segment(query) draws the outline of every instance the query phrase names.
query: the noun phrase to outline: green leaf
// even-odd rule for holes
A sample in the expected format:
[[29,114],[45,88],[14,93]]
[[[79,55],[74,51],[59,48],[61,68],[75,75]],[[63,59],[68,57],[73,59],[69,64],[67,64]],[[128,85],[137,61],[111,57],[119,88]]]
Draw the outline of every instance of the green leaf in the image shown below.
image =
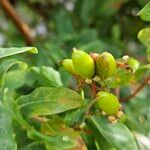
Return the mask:
[[6,74],[6,73],[13,65],[18,64],[25,64],[27,67],[27,64],[23,62],[13,59],[9,59],[4,61],[0,64],[0,91],[3,87],[5,78]]
[[13,55],[26,52],[28,51],[29,52],[36,54],[38,53],[38,51],[36,47],[17,47],[5,48],[1,48],[0,46],[0,58],[1,58]]
[[140,10],[137,15],[139,15],[140,16],[142,20],[146,21],[150,21],[150,2],[146,4],[143,9]]
[[93,133],[86,124],[85,126],[82,130],[81,135],[84,141],[85,142],[88,149],[89,150],[99,150],[96,148],[95,141],[95,137],[94,136],[96,135],[95,131],[93,135]]
[[107,140],[105,137],[106,136],[104,136],[99,132],[98,128],[93,122],[88,119],[86,119],[86,123],[88,126],[89,130],[92,135],[94,135],[95,139],[96,145],[99,149],[108,150],[112,149],[113,147]]
[[149,76],[150,72],[150,64],[145,64],[147,65],[143,65],[138,68],[135,73],[135,77],[136,79],[140,77],[142,74],[143,76],[143,72],[145,75],[147,71]]
[[150,45],[150,28],[148,27],[149,28],[145,28],[141,30],[140,31],[138,34],[138,38],[145,46],[149,47]]
[[41,142],[45,144],[47,150],[66,150],[71,148],[75,146],[75,145],[74,141],[69,138],[70,137],[58,135],[59,136],[48,136],[40,133],[40,132],[33,130],[28,130],[28,137],[37,141]]
[[11,118],[19,123],[19,125],[20,125],[25,128],[28,129],[26,128],[30,129],[30,125],[26,122],[22,116],[22,115],[16,103],[16,102],[13,97],[11,92],[6,88],[5,88],[3,92],[4,92],[4,98],[3,103],[5,107],[6,107],[9,114],[10,117],[11,115]]
[[77,131],[67,126],[63,120],[57,116],[51,116],[49,120],[49,122],[45,123],[44,122],[41,126],[41,129],[42,133],[50,136],[56,136],[60,135],[65,136],[69,138],[74,141],[74,146],[73,146],[75,150],[78,147],[80,147],[80,150],[85,150],[86,148],[86,147],[80,135],[80,132]]
[[83,121],[84,120],[85,108],[81,107],[82,108],[78,108],[74,110],[68,111],[65,117],[65,122],[71,127],[73,127],[77,125],[80,125]]
[[32,117],[38,115],[49,115],[56,114],[80,107],[82,105],[83,101],[80,95],[77,93],[69,89],[61,87],[59,88],[45,87],[41,87],[39,88],[38,88],[30,94],[23,96],[22,96],[17,99],[17,103],[21,111],[24,115],[28,117]]
[[45,150],[44,146],[39,142],[34,142],[32,143],[31,143],[21,148],[20,150]]
[[0,149],[3,150],[17,150],[17,145],[15,141],[15,134],[13,132],[12,120],[11,117],[8,112],[2,104],[0,104]]
[[41,85],[46,86],[50,86],[57,87],[62,86],[62,83],[61,78],[59,72],[50,67],[46,66],[41,66],[40,68],[36,67],[32,67],[31,69],[38,74],[39,78],[39,81]]
[[9,71],[6,73],[4,85],[5,89],[7,86],[7,88],[12,89],[14,90],[19,88],[23,86],[25,84],[26,78],[25,80],[26,72],[23,70],[16,69],[18,70]]
[[[94,132],[99,133],[99,137],[102,137],[108,142],[106,144],[108,144],[108,146],[112,146],[114,148],[123,150],[127,150],[132,149],[136,150],[138,149],[134,138],[130,131],[129,130],[124,124],[120,123],[110,124],[105,118],[98,116],[91,116],[86,119],[87,126],[88,125],[93,131]],[[102,141],[98,139],[98,137],[96,137],[96,139],[97,143],[101,146],[100,148],[104,146],[104,144]],[[105,148],[108,149],[106,145],[105,146]],[[102,149],[104,149],[103,147]]]
[[142,43],[147,47],[147,58],[149,62],[150,60],[150,27],[146,27],[148,28],[145,28],[141,30],[140,31],[138,34],[138,38],[141,42]]
[[134,131],[134,135],[139,145],[139,149],[142,150],[149,150],[150,148],[150,138],[142,134],[135,132]]
[[150,112],[149,97],[148,99],[149,93],[149,89],[148,87],[146,88],[147,87],[144,88],[146,89],[139,93],[144,95],[141,97],[143,98],[137,97],[135,97],[125,105],[125,112],[127,116],[127,119],[125,123],[130,129],[137,132],[142,133],[148,136],[148,135],[150,132],[149,123],[150,125]]
[[131,82],[133,74],[132,75],[131,71],[119,68],[118,70],[117,68],[117,71],[115,75],[111,78],[106,79],[106,82],[108,86],[110,83],[110,87],[113,88],[121,86],[123,86],[127,85]]

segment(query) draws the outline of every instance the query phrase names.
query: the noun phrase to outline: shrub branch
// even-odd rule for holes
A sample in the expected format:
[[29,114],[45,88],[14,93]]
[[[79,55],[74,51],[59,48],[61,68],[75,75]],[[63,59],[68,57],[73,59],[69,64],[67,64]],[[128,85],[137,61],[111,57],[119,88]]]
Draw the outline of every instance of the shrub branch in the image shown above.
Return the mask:
[[150,84],[150,77],[145,78],[144,80],[135,91],[124,99],[122,99],[122,102],[126,102],[130,100],[132,98],[136,96],[138,92],[140,92],[146,85]]
[[16,26],[20,33],[21,33],[25,40],[27,45],[32,45],[33,43],[33,37],[31,36],[31,32],[29,27],[21,18],[18,14],[15,9],[10,3],[8,0],[0,0],[0,5],[1,5],[3,9],[7,14]]

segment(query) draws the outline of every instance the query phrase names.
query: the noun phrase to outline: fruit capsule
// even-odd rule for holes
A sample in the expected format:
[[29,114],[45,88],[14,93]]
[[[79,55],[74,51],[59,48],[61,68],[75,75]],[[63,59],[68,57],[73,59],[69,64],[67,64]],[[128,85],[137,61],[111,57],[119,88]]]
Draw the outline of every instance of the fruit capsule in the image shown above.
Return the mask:
[[75,69],[76,72],[82,77],[91,79],[94,75],[95,71],[95,65],[93,60],[90,55],[89,55],[85,52],[81,50],[79,50],[73,49],[72,57],[73,65]]
[[65,60],[61,60],[63,61],[61,62],[63,66],[64,69],[68,72],[74,75],[76,75],[75,69],[74,68],[73,63],[71,59],[63,59]]
[[139,61],[133,58],[129,58],[127,62],[127,63],[133,71],[134,72],[138,69],[139,65]]
[[117,113],[119,109],[120,105],[120,104],[117,97],[113,94],[108,92],[102,91],[98,93],[97,96],[97,104],[100,108],[101,110],[105,112],[105,113],[109,115],[113,115]]
[[103,53],[97,57],[96,62],[96,70],[98,74],[100,77],[100,78],[104,79],[110,77],[115,73],[116,69],[116,62],[114,58],[110,53],[106,52]]

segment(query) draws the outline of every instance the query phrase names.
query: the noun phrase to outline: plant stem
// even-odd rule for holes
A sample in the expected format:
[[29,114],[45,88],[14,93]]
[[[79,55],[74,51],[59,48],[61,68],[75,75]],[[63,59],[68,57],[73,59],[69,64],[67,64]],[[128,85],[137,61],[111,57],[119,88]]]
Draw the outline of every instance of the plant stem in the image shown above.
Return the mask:
[[136,96],[138,92],[142,90],[146,85],[150,84],[150,77],[145,78],[144,80],[138,88],[131,94],[124,99],[120,100],[123,102],[126,102],[130,100],[132,98]]
[[31,36],[31,32],[28,25],[24,22],[23,22],[21,18],[18,14],[15,9],[10,3],[8,0],[0,0],[0,4],[5,12],[7,13],[10,18],[16,26],[21,33],[22,35],[25,39],[27,45],[32,45],[33,43],[33,37]]
[[94,98],[99,91],[99,89],[96,85],[95,82],[92,81],[92,85],[91,83],[90,88],[93,93],[94,96]]

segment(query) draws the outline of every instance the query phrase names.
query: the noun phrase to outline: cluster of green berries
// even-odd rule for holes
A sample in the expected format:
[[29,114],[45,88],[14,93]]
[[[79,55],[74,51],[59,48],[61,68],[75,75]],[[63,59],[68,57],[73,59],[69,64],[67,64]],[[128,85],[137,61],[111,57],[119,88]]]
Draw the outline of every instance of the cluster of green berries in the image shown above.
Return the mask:
[[100,78],[104,79],[111,76],[115,73],[116,69],[116,62],[114,58],[110,53],[106,52],[103,53],[99,55],[97,53],[97,56],[93,59],[90,55],[85,52],[81,50],[73,49],[72,58],[73,59],[66,59],[62,61],[62,64],[65,70],[74,75],[78,75],[84,78],[92,79],[95,75],[99,75]]
[[[101,53],[103,54],[91,53],[91,55],[87,54],[85,51],[79,50],[78,50],[74,48],[73,51],[72,55],[72,59],[66,59],[62,61],[62,66],[63,64],[64,69],[70,73],[75,76],[78,76],[84,79],[90,79],[90,80],[94,79],[95,76],[97,76],[102,80],[104,80],[114,75],[117,69],[117,66],[116,61],[112,54],[105,52]],[[96,97],[97,99],[97,103],[101,110],[107,114],[108,115],[116,115],[118,112],[120,108],[120,104],[118,98],[113,94],[105,91],[101,91],[97,93]],[[134,62],[137,60],[132,59],[128,59],[128,64],[131,68],[136,69],[138,68],[138,64]]]

